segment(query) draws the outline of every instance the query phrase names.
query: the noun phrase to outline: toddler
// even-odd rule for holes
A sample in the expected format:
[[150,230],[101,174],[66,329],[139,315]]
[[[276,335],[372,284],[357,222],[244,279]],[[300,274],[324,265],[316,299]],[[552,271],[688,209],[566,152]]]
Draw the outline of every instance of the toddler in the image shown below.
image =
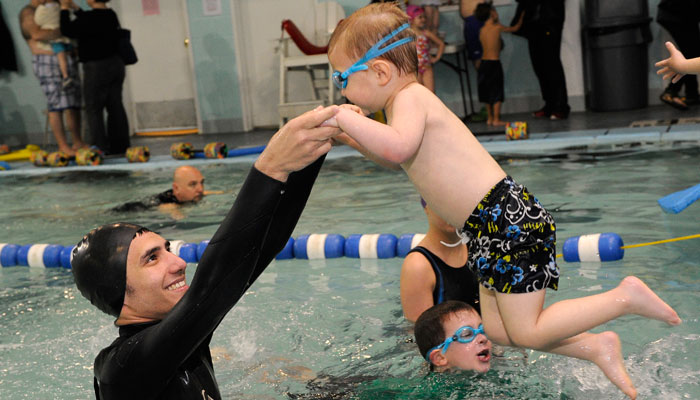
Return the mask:
[[[60,26],[60,6],[57,0],[48,0],[43,4],[41,4],[36,8],[34,18],[36,23],[40,28],[48,30],[58,29]],[[69,38],[62,36],[42,47],[50,48],[56,55],[58,60],[59,68],[63,78],[62,84],[63,88],[67,88],[76,84],[68,74],[67,57],[65,53],[72,50],[72,43]]]
[[[480,281],[479,293],[484,329],[490,339],[499,345],[529,348],[589,360],[597,364],[611,381],[632,399],[637,396],[623,363],[620,342],[616,335],[595,335],[585,332],[622,315],[635,314],[676,325],[682,322],[677,313],[636,277],[628,277],[610,291],[582,298],[564,300],[543,308],[547,288],[558,289],[559,269],[555,261],[555,226],[553,218],[527,189],[507,175],[464,124],[431,92],[416,81],[417,59],[407,15],[393,4],[375,3],[359,9],[337,27],[329,43],[329,60],[334,70],[333,81],[355,106],[341,106],[334,117],[323,123],[343,130],[336,138],[356,145],[367,156],[384,164],[403,168],[429,207],[451,225],[463,227],[458,232],[469,248],[469,266]],[[381,124],[361,114],[386,110],[387,124]]]
[[660,68],[657,72],[658,75],[663,75],[663,80],[672,78],[672,83],[676,83],[684,74],[700,74],[700,57],[690,59],[686,59],[680,51],[670,42],[666,42],[665,44],[670,54],[670,57],[656,63],[655,66],[660,67]]

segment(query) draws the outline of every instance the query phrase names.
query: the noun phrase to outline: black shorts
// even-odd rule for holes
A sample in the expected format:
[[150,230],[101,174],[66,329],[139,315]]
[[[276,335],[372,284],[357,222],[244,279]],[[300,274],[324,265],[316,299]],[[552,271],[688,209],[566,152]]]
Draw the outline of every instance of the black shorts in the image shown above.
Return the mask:
[[558,286],[559,272],[555,257],[556,247],[556,230],[554,219],[525,187],[514,182],[511,177],[506,177],[491,189],[466,221],[462,230],[469,238],[469,267],[477,276],[481,284],[489,289],[504,293],[521,293],[532,292],[549,287],[556,290]]
[[491,104],[504,101],[504,76],[501,64],[499,60],[482,60],[478,70],[478,95],[480,103]]

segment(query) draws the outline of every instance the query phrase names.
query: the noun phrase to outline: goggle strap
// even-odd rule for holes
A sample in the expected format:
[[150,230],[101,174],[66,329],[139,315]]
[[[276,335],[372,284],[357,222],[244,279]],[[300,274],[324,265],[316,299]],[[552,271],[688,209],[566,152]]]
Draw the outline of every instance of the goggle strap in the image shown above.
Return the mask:
[[370,60],[379,56],[399,46],[412,41],[414,39],[411,37],[407,37],[390,44],[384,48],[380,49],[381,46],[400,32],[408,28],[410,24],[406,23],[395,29],[391,33],[384,37],[369,49],[366,53],[356,64],[363,64]]

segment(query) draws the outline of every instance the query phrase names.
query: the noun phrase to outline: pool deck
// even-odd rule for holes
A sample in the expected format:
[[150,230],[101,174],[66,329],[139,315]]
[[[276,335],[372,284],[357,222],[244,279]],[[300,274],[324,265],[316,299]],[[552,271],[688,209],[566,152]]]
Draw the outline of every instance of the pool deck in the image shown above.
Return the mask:
[[[685,111],[679,111],[664,105],[657,105],[638,110],[611,112],[573,112],[568,119],[555,121],[534,118],[527,114],[504,115],[504,119],[511,121],[524,121],[528,123],[529,139],[507,141],[503,128],[488,127],[484,122],[465,121],[467,125],[491,154],[498,158],[531,158],[581,156],[606,156],[650,150],[663,150],[684,147],[700,147],[700,105]],[[250,162],[255,159],[256,154],[218,160],[196,159],[184,161],[172,159],[169,155],[170,144],[177,142],[190,142],[197,149],[201,149],[208,142],[224,142],[231,149],[265,145],[277,129],[259,129],[251,132],[204,135],[160,136],[162,137],[134,136],[131,140],[132,146],[148,146],[151,154],[150,162],[129,164],[123,158],[106,160],[102,166],[71,166],[60,168],[35,167],[28,162],[11,162],[12,170],[0,171],[0,175],[32,175],[79,170],[83,171],[104,169],[137,170],[174,167],[186,163],[196,165],[216,163]],[[332,150],[330,157],[334,158],[357,154],[354,150],[342,147]]]

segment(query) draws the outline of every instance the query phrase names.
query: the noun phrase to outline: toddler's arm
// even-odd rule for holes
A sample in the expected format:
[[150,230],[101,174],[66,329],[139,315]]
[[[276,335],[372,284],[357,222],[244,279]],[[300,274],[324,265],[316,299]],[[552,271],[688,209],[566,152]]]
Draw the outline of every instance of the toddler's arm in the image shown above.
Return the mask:
[[673,83],[675,83],[685,74],[696,74],[700,73],[700,57],[690,59],[686,59],[680,51],[670,42],[666,42],[665,44],[670,54],[670,57],[664,60],[658,62],[654,65],[661,68],[657,72],[658,75],[663,75],[664,80],[671,78]]
[[418,105],[418,100],[409,94],[399,93],[394,100],[392,115],[388,125],[383,124],[366,117],[346,108],[341,108],[335,116],[337,126],[355,140],[364,148],[375,156],[394,164],[400,164],[409,160],[416,152],[422,140],[426,118],[425,111]]
[[516,24],[512,26],[505,26],[501,24],[499,24],[500,26],[500,30],[503,32],[510,32],[508,33],[516,32],[520,29],[523,23],[525,12],[522,12]]

